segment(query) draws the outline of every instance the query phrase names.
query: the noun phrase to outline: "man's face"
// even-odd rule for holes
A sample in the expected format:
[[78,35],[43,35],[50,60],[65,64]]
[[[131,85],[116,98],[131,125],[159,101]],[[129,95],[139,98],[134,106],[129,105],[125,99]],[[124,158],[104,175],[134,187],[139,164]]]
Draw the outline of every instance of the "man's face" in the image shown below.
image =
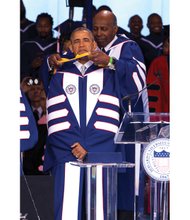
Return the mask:
[[72,52],[76,55],[78,54],[82,54],[88,52],[90,53],[91,51],[95,50],[96,46],[92,36],[88,31],[84,30],[79,30],[81,31],[77,31],[72,35],[71,40],[71,48]]
[[116,33],[117,33],[117,29],[118,29],[116,25],[114,25],[113,20],[114,19],[108,19],[102,16],[96,15],[93,20],[93,33],[95,40],[100,48],[107,46],[113,39]]
[[52,26],[48,18],[41,18],[38,22],[36,26],[38,34],[41,38],[46,38],[50,36],[51,35],[52,27]]
[[148,29],[149,27],[150,32],[158,34],[159,33],[161,33],[162,29],[162,21],[160,17],[155,15],[156,16],[152,16],[152,19],[151,17],[150,21],[148,25]]
[[131,33],[136,34],[140,34],[143,27],[142,22],[142,21],[138,16],[134,16],[131,20],[129,24],[129,26]]
[[42,86],[40,85],[31,85],[29,90],[28,93],[28,97],[32,103],[35,102],[39,102],[41,100]]

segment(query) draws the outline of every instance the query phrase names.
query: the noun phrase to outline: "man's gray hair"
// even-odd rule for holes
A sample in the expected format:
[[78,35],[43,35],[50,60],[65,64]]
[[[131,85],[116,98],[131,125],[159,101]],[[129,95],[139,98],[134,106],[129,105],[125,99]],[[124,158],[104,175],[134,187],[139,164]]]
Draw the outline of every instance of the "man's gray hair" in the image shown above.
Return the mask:
[[74,34],[75,33],[79,31],[87,31],[90,35],[92,39],[92,41],[94,41],[94,37],[92,33],[88,28],[82,26],[80,27],[79,27],[73,30],[71,34],[70,39],[71,40]]

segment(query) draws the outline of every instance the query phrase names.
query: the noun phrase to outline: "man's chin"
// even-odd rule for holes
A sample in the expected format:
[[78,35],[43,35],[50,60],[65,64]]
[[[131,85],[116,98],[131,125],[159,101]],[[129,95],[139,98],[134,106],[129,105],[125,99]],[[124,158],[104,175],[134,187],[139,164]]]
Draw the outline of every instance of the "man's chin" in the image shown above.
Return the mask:
[[80,55],[86,53],[90,53],[87,51],[80,51],[76,54]]

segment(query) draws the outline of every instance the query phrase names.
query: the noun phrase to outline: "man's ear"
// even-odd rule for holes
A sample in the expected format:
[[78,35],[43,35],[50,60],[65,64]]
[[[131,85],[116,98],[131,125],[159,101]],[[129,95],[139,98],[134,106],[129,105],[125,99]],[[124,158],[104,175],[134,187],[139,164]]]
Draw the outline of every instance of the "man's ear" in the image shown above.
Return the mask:
[[73,52],[72,44],[70,44],[69,47],[70,51]]
[[96,42],[94,40],[92,48],[93,51],[96,50],[97,46],[98,47]]
[[116,34],[118,30],[118,26],[116,24],[114,27],[114,34]]

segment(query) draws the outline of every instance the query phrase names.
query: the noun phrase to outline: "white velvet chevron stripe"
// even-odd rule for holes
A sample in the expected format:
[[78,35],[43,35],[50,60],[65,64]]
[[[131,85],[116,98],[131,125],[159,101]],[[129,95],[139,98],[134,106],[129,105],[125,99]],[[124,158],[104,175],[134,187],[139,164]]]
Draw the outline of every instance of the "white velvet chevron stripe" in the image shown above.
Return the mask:
[[28,117],[20,117],[20,125],[28,125],[29,124],[29,120]]
[[55,119],[67,116],[69,112],[67,109],[60,109],[62,110],[57,110],[52,112],[48,114],[48,119],[47,117],[48,121],[48,122],[54,119]]
[[96,111],[97,115],[103,116],[111,118],[113,118],[119,121],[119,113],[113,110],[108,109],[104,108],[98,108]]
[[21,140],[22,139],[29,139],[30,137],[30,132],[28,130],[22,131],[20,129],[19,135]]
[[94,124],[95,128],[97,129],[109,131],[115,133],[117,132],[118,128],[116,125],[106,122],[96,121]]
[[57,132],[63,130],[69,129],[71,125],[67,120],[66,122],[62,122],[51,126],[48,128],[48,135],[53,134],[51,133]]
[[103,102],[115,105],[119,107],[119,99],[113,96],[102,94],[101,94],[98,99],[99,99],[100,102]]
[[56,96],[52,98],[51,97],[48,101],[47,99],[47,108],[53,105],[58,104],[65,101],[66,100],[66,96],[64,95],[58,95],[60,96]]
[[24,103],[20,103],[19,105],[20,109],[20,111],[25,111],[26,109]]

